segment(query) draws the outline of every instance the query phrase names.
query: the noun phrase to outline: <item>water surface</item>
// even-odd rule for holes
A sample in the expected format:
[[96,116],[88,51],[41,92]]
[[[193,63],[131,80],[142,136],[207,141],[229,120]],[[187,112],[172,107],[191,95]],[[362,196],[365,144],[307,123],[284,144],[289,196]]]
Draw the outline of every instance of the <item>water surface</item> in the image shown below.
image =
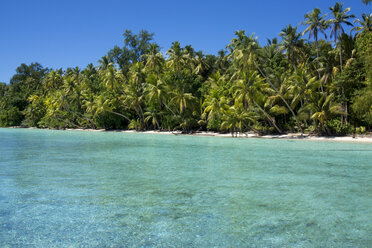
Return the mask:
[[13,129],[0,129],[0,247],[372,247],[372,144],[367,144],[305,141],[176,136],[166,135]]

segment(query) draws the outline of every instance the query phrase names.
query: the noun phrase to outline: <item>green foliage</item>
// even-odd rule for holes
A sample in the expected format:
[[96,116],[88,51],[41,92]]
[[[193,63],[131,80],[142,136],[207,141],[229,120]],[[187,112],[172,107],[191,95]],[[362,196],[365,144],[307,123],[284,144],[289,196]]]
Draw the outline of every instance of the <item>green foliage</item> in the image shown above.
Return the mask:
[[344,124],[343,125],[339,119],[334,119],[328,122],[328,127],[331,133],[331,134],[344,135],[349,134],[353,132],[353,127],[350,123]]
[[[230,132],[234,135],[238,132],[254,131],[260,134],[307,131],[322,134],[346,134],[353,131],[353,125],[361,132],[370,130],[372,126],[372,38],[366,14],[362,20],[356,20],[358,33],[354,36],[343,34],[343,25],[349,25],[353,15],[349,14],[350,8],[343,9],[342,4],[336,3],[331,9],[333,18],[328,21],[318,8],[305,15],[306,28],[302,36],[294,26],[288,25],[280,32],[281,42],[276,38],[269,40],[265,47],[261,47],[254,35],[246,35],[245,31],[237,31],[227,48],[216,55],[207,55],[189,45],[183,46],[176,40],[163,56],[160,48],[153,40],[153,34],[142,30],[137,35],[125,29],[123,46],[116,46],[98,61],[98,66],[89,65],[83,69],[77,67],[50,71],[37,63],[19,66],[9,85],[0,84],[0,126],[23,125],[50,128],[92,128],[145,130],[149,129],[190,131],[207,130]],[[329,40],[317,39],[320,32],[327,39],[325,31],[330,26],[336,47]],[[309,32],[309,40],[313,38],[314,43],[301,37]]]
[[357,36],[356,43],[356,48],[358,56],[359,57],[361,62],[364,63],[365,70],[367,74],[366,76],[367,78],[368,83],[372,83],[372,35],[372,31],[369,31],[365,30]]
[[359,91],[353,99],[352,110],[357,118],[357,121],[361,122],[361,124],[368,126],[372,126],[372,89],[370,85],[367,89],[361,90]]
[[16,107],[13,106],[8,109],[0,109],[0,126],[5,127],[14,126],[18,126],[20,125],[23,118],[21,111]]

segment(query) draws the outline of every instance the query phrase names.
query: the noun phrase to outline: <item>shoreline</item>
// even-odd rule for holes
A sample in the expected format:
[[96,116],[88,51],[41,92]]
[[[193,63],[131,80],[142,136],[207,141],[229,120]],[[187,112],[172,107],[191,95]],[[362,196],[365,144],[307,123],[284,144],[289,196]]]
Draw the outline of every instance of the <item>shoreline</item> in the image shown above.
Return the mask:
[[[238,133],[235,138],[246,138],[269,139],[298,140],[317,141],[328,141],[341,142],[364,143],[372,143],[372,135],[357,135],[353,138],[351,135],[341,136],[318,136],[309,134],[291,133],[276,135],[263,135],[261,136],[255,133],[251,132],[247,132],[245,133]],[[209,137],[221,137],[232,138],[231,133],[221,133],[209,131],[199,131],[191,133],[183,133],[180,131],[168,131],[150,130],[146,131],[126,130],[122,130],[90,129],[73,128],[61,129],[44,128],[28,127],[20,127],[17,126],[13,127],[2,127],[5,128],[28,129],[50,130],[71,131],[100,132],[135,133],[149,134],[172,135],[192,136]]]

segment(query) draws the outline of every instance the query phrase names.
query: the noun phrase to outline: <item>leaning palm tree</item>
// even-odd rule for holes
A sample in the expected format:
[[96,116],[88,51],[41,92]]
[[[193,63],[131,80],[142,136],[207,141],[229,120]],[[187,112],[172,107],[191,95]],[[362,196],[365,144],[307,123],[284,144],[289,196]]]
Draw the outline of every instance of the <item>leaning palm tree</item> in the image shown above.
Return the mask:
[[363,3],[367,5],[368,4],[372,2],[372,0],[362,0]]
[[332,26],[331,29],[331,38],[334,37],[334,40],[336,44],[337,40],[339,41],[340,57],[340,69],[342,72],[342,53],[341,36],[344,32],[344,30],[342,26],[344,24],[351,26],[353,26],[353,24],[347,20],[356,16],[352,15],[354,14],[350,15],[348,13],[350,10],[350,8],[343,9],[343,4],[338,2],[337,1],[334,7],[330,7],[330,9],[334,18],[327,21]]
[[328,25],[325,19],[324,19],[326,15],[320,16],[321,11],[317,8],[315,8],[312,12],[308,13],[304,16],[306,20],[301,24],[307,25],[307,28],[303,31],[302,35],[306,34],[305,33],[309,32],[309,38],[314,37],[316,48],[317,56],[317,60],[319,57],[318,36],[319,32],[323,33],[324,37],[327,38],[325,31],[328,27]]
[[271,124],[279,133],[283,133],[276,124],[274,119],[269,115],[259,103],[259,98],[267,98],[259,91],[265,88],[264,86],[263,80],[260,76],[256,71],[250,71],[246,73],[242,72],[240,73],[235,81],[233,86],[231,87],[231,91],[236,105],[241,105],[244,111],[247,111],[249,106],[252,104],[260,110]]
[[365,30],[370,31],[372,31],[372,13],[369,15],[368,15],[364,13],[362,15],[362,20],[358,19],[355,19],[354,22],[359,24],[359,26],[353,27],[351,31],[356,30],[356,34],[357,34]]
[[256,38],[253,37],[253,35],[249,37],[245,35],[245,31],[238,31],[235,33],[239,38],[234,38],[228,46],[232,53],[228,56],[233,58],[233,61],[236,61],[237,67],[242,69],[246,68],[250,68],[254,66],[266,80],[274,91],[279,94],[280,97],[283,101],[292,114],[301,133],[304,133],[296,115],[293,110],[277,88],[271,81],[269,77],[267,77],[265,73],[261,68],[258,63],[260,53],[260,49]]

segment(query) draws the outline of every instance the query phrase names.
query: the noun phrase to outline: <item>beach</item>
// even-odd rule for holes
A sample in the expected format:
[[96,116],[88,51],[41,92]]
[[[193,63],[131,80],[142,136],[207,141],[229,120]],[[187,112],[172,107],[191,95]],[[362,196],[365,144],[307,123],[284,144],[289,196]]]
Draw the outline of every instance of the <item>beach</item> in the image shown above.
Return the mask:
[[[249,138],[272,139],[292,139],[296,140],[319,141],[344,142],[368,143],[372,143],[372,134],[357,135],[356,134],[354,138],[352,135],[340,136],[319,136],[311,134],[292,133],[282,134],[259,135],[259,134],[251,132],[245,132],[241,133],[234,133],[234,138]],[[178,130],[176,131],[168,131],[150,130],[146,131],[128,130],[117,130],[95,129],[87,129],[77,128],[75,129],[70,128],[66,129],[52,129],[55,130],[76,131],[99,132],[109,132],[132,133],[152,134],[167,135],[179,135],[207,137],[223,137],[232,138],[232,133],[223,133],[208,131],[199,131],[187,133]],[[11,128],[38,129],[42,128],[29,127],[31,128],[21,127],[8,127]]]

